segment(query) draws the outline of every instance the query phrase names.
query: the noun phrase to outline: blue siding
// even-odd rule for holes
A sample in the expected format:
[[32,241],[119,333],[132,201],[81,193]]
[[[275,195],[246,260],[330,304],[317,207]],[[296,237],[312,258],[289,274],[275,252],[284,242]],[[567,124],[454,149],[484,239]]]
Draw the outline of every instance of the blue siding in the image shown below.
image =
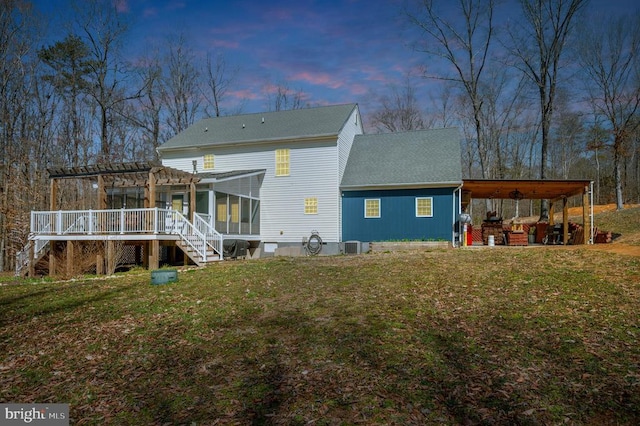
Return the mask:
[[[353,240],[368,241],[423,240],[451,240],[453,228],[453,204],[455,188],[433,188],[432,189],[398,190],[343,191],[342,195],[343,207],[343,241]],[[415,201],[417,197],[433,197],[432,209],[433,217],[416,217]],[[364,199],[380,199],[380,218],[364,218]]]

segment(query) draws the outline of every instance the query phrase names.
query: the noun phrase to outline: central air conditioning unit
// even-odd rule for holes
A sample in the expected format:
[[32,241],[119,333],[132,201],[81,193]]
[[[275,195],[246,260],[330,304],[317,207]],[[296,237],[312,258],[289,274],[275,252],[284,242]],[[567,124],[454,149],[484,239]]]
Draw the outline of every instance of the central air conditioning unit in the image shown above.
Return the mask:
[[344,242],[344,253],[347,254],[361,254],[361,247],[362,245],[360,241],[348,241]]

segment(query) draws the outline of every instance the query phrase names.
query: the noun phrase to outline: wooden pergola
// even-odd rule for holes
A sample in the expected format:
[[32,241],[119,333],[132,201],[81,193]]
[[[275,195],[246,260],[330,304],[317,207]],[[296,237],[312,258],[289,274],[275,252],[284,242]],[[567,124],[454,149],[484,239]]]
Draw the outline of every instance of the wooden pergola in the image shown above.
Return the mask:
[[562,201],[563,225],[563,241],[566,245],[569,239],[568,212],[568,205],[567,200],[572,197],[582,196],[582,214],[584,231],[584,239],[581,243],[587,244],[592,242],[592,201],[590,197],[592,181],[588,180],[497,180],[475,179],[463,179],[462,194],[464,210],[471,199],[512,199],[517,200],[530,199],[546,199],[550,201],[549,225],[554,225],[554,207]]
[[[60,179],[93,179],[97,180],[98,202],[97,209],[107,209],[107,188],[145,187],[144,207],[149,208],[154,207],[156,203],[156,186],[186,185],[189,190],[191,205],[195,203],[195,186],[201,179],[193,174],[151,162],[131,162],[127,163],[100,164],[65,168],[52,168],[48,169],[50,181],[50,211],[58,210],[57,197]],[[192,217],[193,208],[189,213]]]
[[[176,186],[185,185],[189,196],[189,220],[193,221],[195,209],[196,185],[201,179],[193,174],[151,162],[131,162],[129,163],[100,164],[72,167],[48,168],[50,183],[50,208],[52,212],[60,209],[57,203],[60,180],[68,179],[89,179],[97,183],[98,200],[96,210],[107,210],[107,188],[119,188],[144,187],[144,208],[152,208],[156,206],[157,192],[157,186]],[[115,269],[114,240],[107,240],[106,253],[99,253],[96,262],[96,271],[99,275],[105,272],[112,273]],[[152,239],[141,243],[146,253],[143,260],[151,268],[158,268],[160,239]],[[66,242],[66,251],[67,269],[72,269],[74,264],[74,240],[70,237]],[[55,256],[51,255],[49,259],[49,268],[50,274],[54,274],[56,270],[56,263]]]

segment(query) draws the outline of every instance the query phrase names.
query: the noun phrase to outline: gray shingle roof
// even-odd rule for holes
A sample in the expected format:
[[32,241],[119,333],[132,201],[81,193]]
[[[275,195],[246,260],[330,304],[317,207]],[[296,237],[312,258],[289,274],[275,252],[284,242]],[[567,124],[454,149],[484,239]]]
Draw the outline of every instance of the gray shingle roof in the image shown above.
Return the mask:
[[356,104],[339,105],[293,110],[238,115],[203,119],[189,127],[159,147],[159,151],[174,149],[244,143],[250,143],[288,139],[300,139],[313,137],[334,136],[338,135],[356,106]]
[[346,167],[341,186],[345,189],[380,187],[424,186],[449,183],[454,184],[462,183],[460,136],[458,129],[452,128],[426,130],[387,134],[363,135],[356,136]]

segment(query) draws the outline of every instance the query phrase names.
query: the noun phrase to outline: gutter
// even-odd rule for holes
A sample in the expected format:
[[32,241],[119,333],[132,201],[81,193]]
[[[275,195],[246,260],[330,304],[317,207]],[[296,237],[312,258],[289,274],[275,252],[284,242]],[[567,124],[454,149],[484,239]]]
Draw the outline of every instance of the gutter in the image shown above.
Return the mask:
[[415,189],[438,188],[443,188],[455,186],[457,191],[463,185],[461,181],[452,181],[450,182],[443,182],[403,183],[380,184],[366,185],[344,185],[340,186],[340,190],[346,191],[365,190],[379,190],[402,189]]
[[161,146],[155,149],[159,154],[163,152],[180,151],[197,150],[205,148],[214,148],[235,146],[242,145],[250,145],[269,144],[280,143],[303,142],[312,142],[326,140],[330,141],[337,140],[339,134],[323,134],[325,135],[302,136],[294,136],[283,138],[254,139],[250,140],[241,140],[233,142],[217,142],[195,145],[186,145],[166,147],[164,148]]

